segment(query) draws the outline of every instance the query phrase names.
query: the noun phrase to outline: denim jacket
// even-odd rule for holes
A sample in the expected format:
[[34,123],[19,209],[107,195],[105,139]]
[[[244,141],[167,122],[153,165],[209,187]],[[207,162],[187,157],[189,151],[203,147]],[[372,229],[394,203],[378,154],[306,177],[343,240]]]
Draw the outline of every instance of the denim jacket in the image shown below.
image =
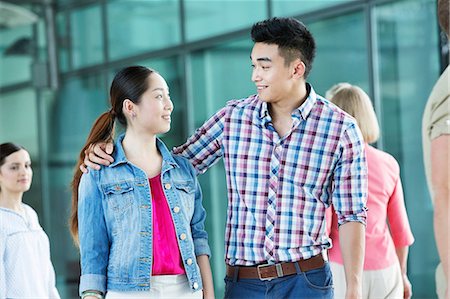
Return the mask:
[[[92,169],[82,176],[79,187],[78,212],[81,264],[80,293],[86,290],[97,290],[106,294],[106,290],[125,291],[141,291],[149,290],[152,265],[152,203],[149,182],[146,173],[126,159],[122,145],[123,134],[115,142],[114,162],[109,166],[103,166],[97,171]],[[163,158],[161,174],[162,185],[169,205],[186,274],[192,291],[200,290],[202,286],[200,270],[195,256],[210,255],[207,234],[204,227],[206,212],[202,205],[202,195],[195,171],[187,159],[171,154],[162,141],[158,139],[157,146]]]

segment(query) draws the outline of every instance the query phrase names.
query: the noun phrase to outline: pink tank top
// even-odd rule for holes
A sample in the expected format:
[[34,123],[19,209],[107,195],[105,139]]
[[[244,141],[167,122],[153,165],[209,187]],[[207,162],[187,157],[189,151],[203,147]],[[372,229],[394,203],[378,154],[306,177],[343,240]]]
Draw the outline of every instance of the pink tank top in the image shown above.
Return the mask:
[[152,275],[170,275],[185,274],[180,252],[178,245],[176,233],[167,201],[164,193],[162,187],[160,174],[149,179],[152,199],[152,213],[153,235],[153,256]]

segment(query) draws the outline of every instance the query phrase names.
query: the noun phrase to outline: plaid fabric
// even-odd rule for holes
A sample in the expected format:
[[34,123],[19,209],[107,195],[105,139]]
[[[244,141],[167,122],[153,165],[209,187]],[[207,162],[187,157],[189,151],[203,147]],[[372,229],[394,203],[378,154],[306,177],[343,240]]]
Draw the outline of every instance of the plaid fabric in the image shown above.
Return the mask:
[[231,101],[214,115],[183,145],[174,149],[174,153],[182,155],[189,159],[198,172],[203,173],[222,156],[225,165],[228,193],[228,206],[225,242],[226,249],[225,256],[226,262],[231,265],[253,265],[265,262],[295,261],[319,254],[322,250],[331,246],[331,240],[326,236],[325,211],[332,203],[338,215],[339,225],[353,220],[366,224],[367,170],[364,152],[364,142],[355,120],[338,108],[315,93],[308,83],[309,97],[292,115],[293,123],[291,131],[281,138],[272,126],[267,104],[254,95],[244,99]]

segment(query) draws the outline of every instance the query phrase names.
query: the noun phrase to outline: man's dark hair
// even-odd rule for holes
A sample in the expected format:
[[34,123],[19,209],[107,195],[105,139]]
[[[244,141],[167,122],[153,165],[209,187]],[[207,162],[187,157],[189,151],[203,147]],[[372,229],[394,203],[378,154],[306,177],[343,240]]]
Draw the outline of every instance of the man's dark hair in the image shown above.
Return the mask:
[[269,44],[274,44],[278,45],[280,54],[285,60],[286,65],[290,64],[294,59],[300,58],[306,66],[304,77],[306,78],[312,67],[312,63],[315,56],[315,42],[313,36],[303,23],[293,18],[279,18],[275,17],[254,24],[251,31],[251,37],[254,43],[259,42]]

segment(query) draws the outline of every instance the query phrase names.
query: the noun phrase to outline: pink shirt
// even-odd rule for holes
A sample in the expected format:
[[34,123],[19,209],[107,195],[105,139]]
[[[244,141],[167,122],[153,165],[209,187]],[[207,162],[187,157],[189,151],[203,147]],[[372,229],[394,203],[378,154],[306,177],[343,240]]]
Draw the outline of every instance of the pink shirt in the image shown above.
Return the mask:
[[[366,243],[365,250],[364,270],[375,270],[384,269],[394,264],[398,259],[396,253],[395,248],[409,246],[415,241],[411,231],[407,216],[404,202],[403,193],[398,164],[394,157],[367,144],[366,143],[365,150],[368,167],[368,193],[367,208],[368,206],[366,233],[365,238]],[[336,215],[332,209],[328,209],[327,214],[327,224],[332,224],[328,228],[334,246],[329,250],[329,257],[330,261],[343,264],[340,247],[337,220]]]
[[186,274],[183,265],[172,218],[166,198],[162,188],[160,174],[154,177],[149,179],[152,199],[152,213],[153,235],[153,256],[152,275],[167,275]]

